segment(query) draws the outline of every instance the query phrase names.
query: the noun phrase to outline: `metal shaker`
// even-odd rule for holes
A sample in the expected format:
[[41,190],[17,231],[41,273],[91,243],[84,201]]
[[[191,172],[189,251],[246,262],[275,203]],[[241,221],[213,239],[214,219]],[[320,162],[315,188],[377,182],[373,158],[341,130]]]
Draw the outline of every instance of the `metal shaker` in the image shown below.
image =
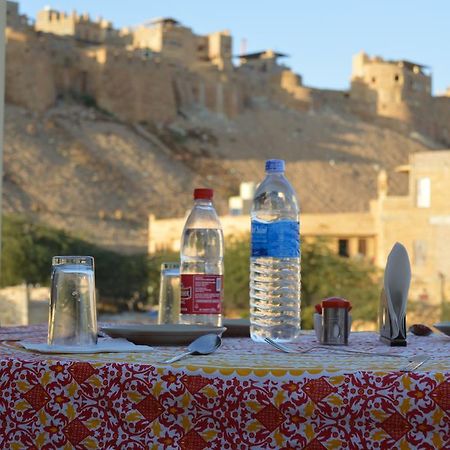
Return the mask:
[[322,301],[322,328],[321,343],[328,345],[348,345],[349,329],[349,311],[351,308],[351,303],[342,298],[332,297]]

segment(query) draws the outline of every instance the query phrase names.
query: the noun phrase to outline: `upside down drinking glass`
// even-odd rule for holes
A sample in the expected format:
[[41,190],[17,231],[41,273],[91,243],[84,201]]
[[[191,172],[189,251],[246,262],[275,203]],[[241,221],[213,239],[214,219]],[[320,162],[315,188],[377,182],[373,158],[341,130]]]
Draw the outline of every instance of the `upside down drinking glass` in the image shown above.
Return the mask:
[[160,295],[159,293],[159,305],[158,324],[173,324],[179,322],[180,306],[180,263],[162,263],[161,268]]
[[94,258],[90,256],[55,256],[52,260],[51,291],[48,334],[48,345],[66,345],[70,346],[93,345],[97,344],[97,331],[94,266]]

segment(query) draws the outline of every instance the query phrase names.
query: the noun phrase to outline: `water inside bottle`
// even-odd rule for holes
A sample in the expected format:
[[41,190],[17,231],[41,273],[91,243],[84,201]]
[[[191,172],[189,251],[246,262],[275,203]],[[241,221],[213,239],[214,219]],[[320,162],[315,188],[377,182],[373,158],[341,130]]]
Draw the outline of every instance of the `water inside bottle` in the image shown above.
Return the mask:
[[[221,229],[213,228],[207,228],[203,229],[195,228],[189,228],[184,231],[182,246],[181,261],[181,274],[188,274],[223,275],[223,234]],[[180,314],[180,323],[189,324],[197,324],[204,325],[221,326],[222,318],[222,314]]]
[[[251,214],[252,220],[252,256],[250,260],[250,333],[253,340],[260,342],[268,337],[276,341],[287,342],[298,337],[300,330],[300,290],[299,209],[294,190],[282,171],[268,172],[266,177],[256,191]],[[275,166],[281,167],[277,162]]]

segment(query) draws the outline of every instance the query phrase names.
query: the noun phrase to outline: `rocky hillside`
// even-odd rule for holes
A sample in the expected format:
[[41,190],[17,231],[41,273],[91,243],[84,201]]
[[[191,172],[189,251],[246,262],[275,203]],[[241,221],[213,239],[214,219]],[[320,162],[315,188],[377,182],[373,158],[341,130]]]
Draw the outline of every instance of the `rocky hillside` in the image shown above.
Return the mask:
[[368,122],[356,116],[326,110],[313,113],[296,111],[263,102],[256,102],[233,120],[221,118],[203,110],[191,111],[165,127],[158,127],[144,123],[133,125],[122,123],[104,112],[66,101],[42,114],[32,113],[26,109],[10,105],[6,107],[3,204],[6,212],[25,214],[31,218],[69,231],[79,236],[122,251],[145,250],[148,213],[152,213],[159,217],[182,216],[191,204],[191,191],[196,186],[210,186],[216,190],[216,203],[221,213],[226,213],[228,196],[237,195],[240,181],[260,181],[263,176],[264,160],[273,156],[287,160],[287,173],[298,193],[304,212],[362,211],[368,208],[368,201],[376,196],[376,176],[381,167],[387,169],[390,175],[390,193],[400,193],[406,190],[406,177],[393,174],[395,166],[408,163],[408,154],[430,149],[430,143],[375,121]]

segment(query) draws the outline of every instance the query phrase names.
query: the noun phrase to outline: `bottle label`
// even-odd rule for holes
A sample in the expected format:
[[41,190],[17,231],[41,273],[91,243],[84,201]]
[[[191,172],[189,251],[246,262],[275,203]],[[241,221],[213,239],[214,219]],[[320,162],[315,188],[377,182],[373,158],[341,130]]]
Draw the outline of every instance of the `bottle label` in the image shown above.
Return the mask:
[[300,257],[300,245],[299,222],[286,220],[277,222],[267,223],[256,220],[252,220],[251,225],[251,257],[258,257],[291,258],[296,258]]
[[220,314],[223,295],[223,275],[189,274],[181,274],[181,314]]

